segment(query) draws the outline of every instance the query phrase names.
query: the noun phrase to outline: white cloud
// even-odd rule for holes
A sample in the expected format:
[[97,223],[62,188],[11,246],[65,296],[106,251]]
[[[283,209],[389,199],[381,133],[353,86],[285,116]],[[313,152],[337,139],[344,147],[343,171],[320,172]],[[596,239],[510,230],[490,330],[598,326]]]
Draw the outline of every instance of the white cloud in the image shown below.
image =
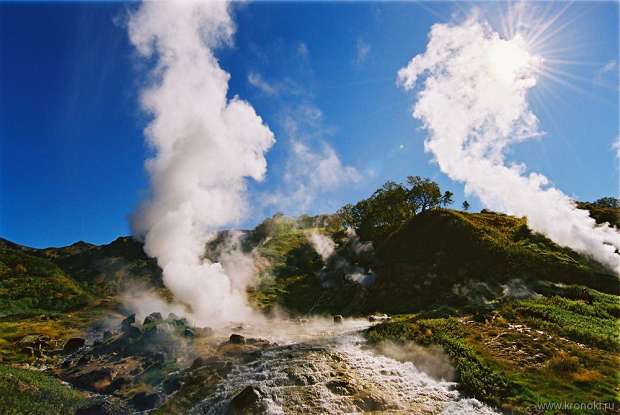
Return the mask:
[[492,209],[526,217],[531,228],[545,234],[559,244],[589,255],[620,273],[620,255],[614,252],[620,245],[620,233],[608,226],[597,226],[586,210],[576,209],[574,202],[559,190],[551,186],[547,177],[537,173],[526,174],[526,166],[522,164],[506,164],[504,152],[511,145],[540,135],[537,118],[530,110],[527,99],[527,91],[536,85],[538,68],[542,60],[528,53],[523,38],[503,39],[484,22],[472,17],[459,25],[437,24],[432,27],[426,51],[416,56],[398,72],[398,83],[407,89],[411,89],[417,84],[422,84],[413,111],[413,116],[421,121],[429,134],[425,144],[425,149],[433,154],[441,170],[451,178],[465,183],[465,191],[477,195],[484,205]]
[[618,135],[615,142],[613,143],[612,147],[615,151],[616,152],[616,156],[620,161],[620,135]]
[[244,284],[236,273],[228,274],[222,265],[203,259],[205,244],[217,230],[243,219],[248,211],[246,196],[246,179],[262,180],[267,168],[265,154],[274,143],[274,136],[249,103],[236,97],[227,99],[229,75],[220,66],[212,50],[231,43],[235,27],[230,14],[228,2],[170,2],[143,2],[137,11],[131,15],[128,28],[130,41],[144,59],[155,61],[156,66],[150,74],[151,84],[141,91],[141,107],[153,117],[145,130],[146,140],[156,154],[145,163],[150,176],[151,196],[134,216],[134,230],[144,237],[146,254],[156,258],[163,271],[164,282],[178,300],[190,306],[199,324],[217,325],[232,320],[241,321],[253,315],[247,302]]
[[264,80],[260,74],[254,72],[250,72],[247,79],[249,84],[260,90],[262,92],[267,95],[273,95],[277,93],[277,88]]
[[362,39],[360,37],[357,41],[356,46],[356,54],[355,63],[359,65],[364,63],[368,57],[371,51],[371,45],[366,42]]

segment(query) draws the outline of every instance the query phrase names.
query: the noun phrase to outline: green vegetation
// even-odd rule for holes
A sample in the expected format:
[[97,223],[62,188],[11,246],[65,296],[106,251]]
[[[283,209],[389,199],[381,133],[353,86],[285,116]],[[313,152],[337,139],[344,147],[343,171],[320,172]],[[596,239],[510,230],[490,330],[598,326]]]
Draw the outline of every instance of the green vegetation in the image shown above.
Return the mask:
[[612,197],[605,197],[592,202],[581,202],[577,204],[579,208],[589,210],[591,217],[595,219],[597,223],[601,224],[603,223],[607,223],[620,229],[620,200]]
[[[487,211],[475,213],[446,209],[453,196],[428,179],[410,176],[406,185],[389,182],[367,199],[342,208],[337,215],[303,216],[291,219],[279,213],[245,234],[241,246],[254,257],[259,276],[248,292],[252,304],[266,313],[280,307],[296,314],[338,314],[359,316],[374,312],[397,314],[390,322],[371,327],[365,334],[372,344],[387,340],[441,346],[452,360],[461,391],[508,412],[528,413],[540,402],[612,402],[619,406],[618,394],[620,357],[620,284],[616,275],[601,265],[530,230],[525,219]],[[56,353],[69,337],[78,336],[116,307],[115,294],[129,283],[147,284],[166,294],[156,262],[145,255],[140,243],[130,238],[121,238],[103,247],[80,242],[64,248],[30,249],[0,239],[0,361],[35,365],[57,363]],[[0,366],[0,413],[66,413],[77,407],[84,398],[43,374]],[[217,383],[217,373],[203,373],[209,385],[186,387],[161,410],[184,410]],[[604,197],[593,203],[580,203],[598,223],[607,222],[618,225],[618,200]],[[311,233],[333,240],[333,254],[323,259],[311,244]],[[349,278],[352,272],[371,273],[377,276],[373,284],[363,285]],[[217,261],[218,247],[228,236],[224,232],[207,247],[206,256]],[[46,356],[38,356],[26,344],[33,337],[46,342]]]
[[[595,401],[620,404],[616,388],[620,380],[617,368],[620,361],[617,351],[618,327],[617,308],[620,300],[613,296],[582,287],[572,286],[557,288],[554,295],[497,304],[494,310],[483,309],[470,314],[461,311],[459,316],[439,318],[421,318],[423,314],[398,317],[391,322],[372,327],[365,334],[372,343],[388,340],[400,342],[414,341],[423,345],[437,344],[442,346],[453,361],[460,390],[509,412],[525,413],[541,403],[556,402],[588,402]],[[568,413],[592,413],[577,410]],[[572,299],[578,294],[583,299]]]
[[437,183],[428,179],[424,179],[418,176],[408,176],[406,185],[390,181],[387,182],[370,197],[353,205],[347,204],[338,211],[338,215],[342,221],[343,225],[353,228],[362,239],[372,241],[376,243],[381,241],[400,226],[416,215],[430,210],[449,205],[453,202],[453,193],[449,191],[442,193]]
[[0,249],[0,318],[14,315],[31,316],[46,312],[62,312],[82,307],[91,301],[91,297],[84,288],[68,277],[54,264],[48,260],[27,254],[16,250]]
[[0,364],[0,413],[7,415],[38,414],[52,415],[73,413],[87,401],[83,394],[64,385],[57,379],[39,372],[15,368]]

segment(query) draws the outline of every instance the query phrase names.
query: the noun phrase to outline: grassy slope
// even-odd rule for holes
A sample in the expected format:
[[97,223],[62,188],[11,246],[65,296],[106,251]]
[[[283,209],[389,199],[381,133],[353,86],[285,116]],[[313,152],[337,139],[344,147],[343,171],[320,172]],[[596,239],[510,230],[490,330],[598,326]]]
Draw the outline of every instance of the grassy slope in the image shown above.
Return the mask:
[[517,279],[526,287],[543,280],[568,284],[581,284],[606,292],[618,294],[620,289],[617,278],[607,270],[570,250],[558,246],[543,236],[529,231],[524,219],[499,214],[487,213],[471,214],[447,210],[438,210],[416,217],[388,238],[378,249],[379,263],[377,269],[380,276],[369,307],[391,312],[411,312],[436,305],[465,306],[476,296],[481,301],[494,299],[506,284]]
[[86,400],[83,394],[62,384],[59,380],[42,373],[0,365],[0,412],[4,415],[20,415],[25,414],[38,415],[73,414]]
[[42,312],[61,312],[82,307],[89,303],[92,299],[89,293],[80,285],[66,275],[63,271],[50,261],[29,254],[22,251],[6,249],[0,249],[0,317],[17,316],[15,315],[29,316],[38,314]]
[[26,370],[0,365],[0,413],[5,415],[40,414],[53,415],[74,413],[86,400],[83,394],[62,384],[59,380],[39,372]]
[[[99,297],[87,287],[72,278],[40,251],[0,241],[0,362],[22,363],[35,363],[36,359],[19,344],[22,339],[34,336],[47,336],[51,348],[61,348],[68,338],[81,335],[87,327],[109,310],[106,300]],[[85,399],[81,393],[65,386],[55,379],[40,372],[0,365],[0,414],[61,414],[72,413]]]

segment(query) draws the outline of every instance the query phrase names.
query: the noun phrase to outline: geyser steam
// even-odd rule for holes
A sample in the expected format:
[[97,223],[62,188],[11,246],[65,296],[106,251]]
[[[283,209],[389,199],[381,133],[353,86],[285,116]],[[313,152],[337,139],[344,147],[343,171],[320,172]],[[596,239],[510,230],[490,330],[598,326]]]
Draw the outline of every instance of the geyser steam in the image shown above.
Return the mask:
[[430,134],[425,143],[426,150],[432,152],[441,170],[454,180],[464,182],[466,192],[473,193],[489,208],[517,215],[527,215],[529,225],[535,230],[543,233],[559,244],[589,255],[620,273],[620,256],[615,252],[620,246],[620,233],[609,225],[598,226],[585,210],[577,209],[573,201],[559,190],[550,186],[547,178],[537,173],[526,174],[524,164],[506,164],[504,154],[509,145],[540,135],[537,118],[528,107],[527,91],[536,85],[536,74],[542,69],[543,59],[528,52],[524,39],[519,35],[509,39],[503,39],[485,23],[475,16],[458,25],[437,24],[432,27],[426,51],[414,57],[398,74],[398,81],[405,89],[412,89],[423,75],[425,79],[413,110],[413,116],[421,121]]
[[237,97],[227,99],[229,74],[220,67],[213,50],[230,43],[235,29],[228,3],[220,1],[154,1],[142,3],[139,9],[129,17],[129,39],[147,63],[154,62],[150,85],[142,91],[141,105],[153,117],[145,132],[146,139],[154,151],[154,156],[145,163],[151,182],[151,194],[134,218],[135,231],[144,237],[146,254],[156,258],[163,271],[164,282],[177,298],[191,307],[198,322],[213,325],[233,320],[243,320],[251,314],[245,298],[244,284],[235,284],[235,275],[227,275],[222,266],[203,258],[206,243],[220,227],[239,221],[246,213],[246,179],[262,180],[266,170],[265,152],[274,144],[273,134],[249,104]]

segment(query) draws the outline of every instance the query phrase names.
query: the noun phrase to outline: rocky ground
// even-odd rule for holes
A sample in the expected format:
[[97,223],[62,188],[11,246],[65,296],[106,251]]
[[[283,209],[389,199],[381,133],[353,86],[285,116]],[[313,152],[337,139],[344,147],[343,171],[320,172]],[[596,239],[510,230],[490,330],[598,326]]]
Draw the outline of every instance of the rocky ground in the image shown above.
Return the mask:
[[340,316],[318,321],[299,320],[270,322],[274,328],[262,340],[254,335],[266,328],[240,325],[215,332],[208,328],[191,327],[185,319],[171,314],[164,318],[160,313],[153,313],[139,323],[133,314],[122,320],[116,328],[92,334],[91,338],[72,337],[60,349],[42,337],[30,339],[29,348],[48,362],[40,368],[86,394],[87,400],[77,409],[77,414],[182,413],[208,414],[309,413],[407,413],[434,414],[447,410],[482,413],[493,413],[491,409],[472,399],[463,399],[453,383],[432,377],[418,370],[411,362],[400,362],[377,353],[360,335],[360,330],[385,320],[388,316],[372,316],[367,320],[344,319]]

